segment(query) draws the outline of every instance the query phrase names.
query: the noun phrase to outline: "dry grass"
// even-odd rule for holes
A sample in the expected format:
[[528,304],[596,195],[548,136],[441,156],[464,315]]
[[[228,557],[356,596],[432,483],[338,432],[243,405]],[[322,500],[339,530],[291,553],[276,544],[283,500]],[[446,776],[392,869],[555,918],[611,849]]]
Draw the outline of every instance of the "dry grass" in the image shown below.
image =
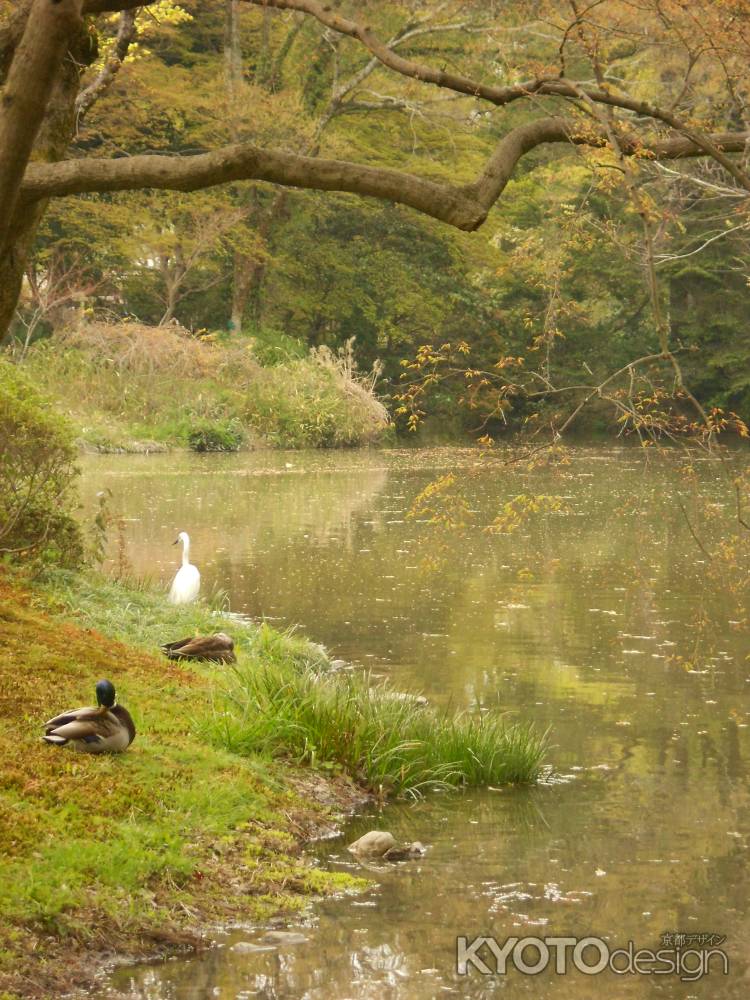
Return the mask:
[[208,378],[217,376],[221,365],[221,351],[213,344],[197,338],[179,326],[153,327],[137,323],[109,324],[93,322],[63,329],[54,336],[58,346],[73,348],[84,353],[96,366],[109,366],[120,372],[135,376],[150,376],[161,374],[177,378]]
[[386,407],[378,398],[376,394],[377,383],[382,374],[382,365],[378,361],[369,372],[361,373],[358,369],[354,355],[354,339],[350,338],[346,343],[344,348],[336,352],[324,345],[311,349],[310,358],[315,363],[331,373],[334,383],[343,395],[351,398],[362,410],[370,427],[368,439],[374,440],[390,423],[390,416]]

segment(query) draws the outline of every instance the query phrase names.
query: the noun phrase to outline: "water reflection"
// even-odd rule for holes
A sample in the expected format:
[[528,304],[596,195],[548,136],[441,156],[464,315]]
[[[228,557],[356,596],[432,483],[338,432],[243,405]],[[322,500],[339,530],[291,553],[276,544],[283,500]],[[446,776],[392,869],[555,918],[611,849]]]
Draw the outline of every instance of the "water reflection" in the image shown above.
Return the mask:
[[[225,588],[235,610],[301,627],[339,655],[443,703],[480,709],[498,706],[553,730],[552,761],[565,780],[545,787],[441,796],[353,821],[343,841],[318,846],[320,864],[353,868],[343,845],[375,825],[431,846],[425,859],[374,871],[374,889],[357,899],[328,901],[313,907],[298,929],[306,940],[293,944],[267,941],[265,929],[232,932],[207,955],[144,969],[120,970],[105,994],[187,1000],[198,997],[427,998],[444,995],[488,997],[505,988],[540,996],[744,996],[746,992],[748,777],[747,632],[737,625],[747,615],[737,596],[708,587],[702,555],[686,538],[685,521],[670,496],[681,486],[671,469],[645,471],[628,452],[582,452],[569,466],[532,473],[478,464],[473,454],[441,451],[424,454],[378,453],[91,459],[85,465],[86,505],[106,485],[128,519],[128,556],[137,572],[152,572],[165,582],[172,576],[175,531],[189,530],[205,586]],[[665,931],[726,933],[733,975],[689,984],[670,977],[553,975],[459,978],[454,970],[456,935],[602,935],[616,948],[633,939],[638,947],[656,947]],[[424,555],[436,546],[431,528],[406,517],[412,499],[438,469],[461,468],[478,522],[461,536],[443,537],[437,565],[426,565]],[[564,497],[564,513],[529,522],[509,537],[492,537],[482,530],[509,497],[532,490]],[[718,482],[707,467],[700,489],[720,501]]]

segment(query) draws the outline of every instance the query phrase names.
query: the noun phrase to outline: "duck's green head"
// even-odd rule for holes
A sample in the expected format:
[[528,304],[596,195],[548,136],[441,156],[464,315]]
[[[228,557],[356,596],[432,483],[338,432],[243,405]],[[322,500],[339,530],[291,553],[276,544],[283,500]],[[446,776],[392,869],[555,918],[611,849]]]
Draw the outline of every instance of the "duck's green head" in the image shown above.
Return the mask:
[[109,680],[103,679],[96,684],[96,691],[97,703],[101,708],[106,709],[112,708],[115,704],[116,696],[115,687]]

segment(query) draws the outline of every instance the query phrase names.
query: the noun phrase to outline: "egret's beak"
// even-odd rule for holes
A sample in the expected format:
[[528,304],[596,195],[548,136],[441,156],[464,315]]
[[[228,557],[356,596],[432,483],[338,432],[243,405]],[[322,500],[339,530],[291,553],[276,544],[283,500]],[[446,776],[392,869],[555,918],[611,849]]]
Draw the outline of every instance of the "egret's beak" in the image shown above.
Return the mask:
[[173,545],[175,545],[179,544],[180,540],[179,538],[174,541]]

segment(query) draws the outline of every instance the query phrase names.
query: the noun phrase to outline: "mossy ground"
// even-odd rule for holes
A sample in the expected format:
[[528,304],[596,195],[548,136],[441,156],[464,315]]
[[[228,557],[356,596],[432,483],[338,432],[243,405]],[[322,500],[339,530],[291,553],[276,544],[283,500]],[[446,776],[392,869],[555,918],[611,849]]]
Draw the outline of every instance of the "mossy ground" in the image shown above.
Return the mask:
[[[133,593],[116,605],[113,585],[60,577],[54,590],[24,587],[0,571],[0,853],[3,857],[0,887],[0,997],[55,996],[86,980],[103,957],[117,954],[145,955],[196,944],[209,925],[233,920],[260,921],[282,909],[300,907],[309,895],[354,888],[354,880],[319,871],[300,857],[300,844],[315,832],[332,825],[334,811],[352,807],[362,796],[345,780],[254,757],[241,757],[204,742],[198,734],[202,716],[212,710],[212,678],[220,668],[179,666],[145,650],[156,640],[174,638],[216,621],[206,609],[167,611],[161,598]],[[128,752],[119,756],[90,756],[48,746],[40,740],[40,723],[63,709],[92,702],[94,681],[106,675],[116,683],[119,700],[131,709],[139,734]],[[283,655],[305,656],[305,643],[292,641]],[[138,638],[126,644],[110,636]]]

